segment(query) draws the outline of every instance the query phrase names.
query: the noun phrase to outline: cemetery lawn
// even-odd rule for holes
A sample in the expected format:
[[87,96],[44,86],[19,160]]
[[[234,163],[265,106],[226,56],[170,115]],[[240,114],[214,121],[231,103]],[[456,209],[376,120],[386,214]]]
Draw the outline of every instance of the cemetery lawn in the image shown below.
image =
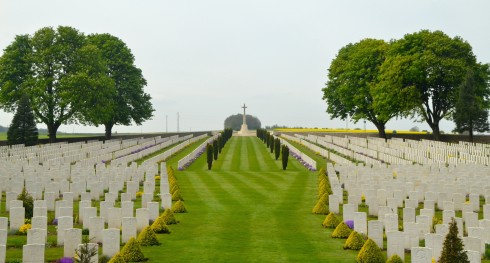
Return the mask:
[[316,202],[317,190],[317,173],[307,171],[295,158],[290,158],[287,170],[283,172],[280,160],[276,162],[265,145],[256,137],[233,137],[227,144],[215,162],[211,171],[207,171],[206,154],[202,156],[185,171],[177,171],[176,164],[179,154],[166,163],[173,166],[188,213],[175,215],[181,223],[169,226],[172,232],[168,235],[157,235],[162,245],[151,247],[143,247],[144,256],[149,258],[149,262],[335,262],[355,262],[357,251],[342,250],[344,240],[331,239],[331,231],[320,226],[326,216],[314,215],[310,212]]

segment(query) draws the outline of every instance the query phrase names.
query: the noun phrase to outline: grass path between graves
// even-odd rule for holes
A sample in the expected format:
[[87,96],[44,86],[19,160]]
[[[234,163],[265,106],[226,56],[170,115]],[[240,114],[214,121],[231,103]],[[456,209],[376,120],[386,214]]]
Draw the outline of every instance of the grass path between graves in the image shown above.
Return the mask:
[[[326,230],[321,227],[324,216],[311,215],[311,210],[316,201],[317,174],[306,170],[295,160],[291,157],[287,171],[282,171],[280,161],[275,161],[263,143],[257,137],[233,137],[226,145],[210,172],[206,169],[205,154],[185,171],[175,171],[188,213],[176,215],[181,224],[169,226],[173,232],[169,235],[157,235],[163,245],[152,247],[144,247],[143,252],[150,262],[337,262],[355,262],[356,252],[342,250],[344,240],[330,239],[331,230]],[[172,165],[173,157],[166,165]]]

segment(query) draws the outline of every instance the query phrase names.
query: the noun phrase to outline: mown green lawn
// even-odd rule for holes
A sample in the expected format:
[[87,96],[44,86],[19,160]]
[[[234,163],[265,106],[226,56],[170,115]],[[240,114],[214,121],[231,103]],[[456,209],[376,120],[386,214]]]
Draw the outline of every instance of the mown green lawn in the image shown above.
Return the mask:
[[280,161],[275,161],[262,142],[257,137],[233,137],[226,145],[212,169],[208,172],[204,155],[185,171],[175,171],[189,213],[176,215],[182,223],[171,226],[172,234],[159,236],[162,246],[143,248],[144,255],[149,258],[149,262],[355,262],[356,252],[342,250],[344,241],[330,238],[331,230],[325,230],[320,226],[325,216],[311,215],[311,210],[316,201],[317,181],[317,174],[306,170],[295,160],[291,158],[286,172],[282,170]]

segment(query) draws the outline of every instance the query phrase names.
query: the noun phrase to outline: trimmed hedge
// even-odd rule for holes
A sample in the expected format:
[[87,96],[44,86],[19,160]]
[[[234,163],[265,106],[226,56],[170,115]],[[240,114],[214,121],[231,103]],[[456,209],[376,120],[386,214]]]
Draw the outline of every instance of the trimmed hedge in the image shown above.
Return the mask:
[[145,258],[141,249],[140,244],[136,241],[137,240],[133,237],[129,239],[129,241],[125,244],[120,253],[124,260],[128,262],[140,262],[145,260]]
[[403,260],[396,254],[392,255],[388,260],[388,261],[385,262],[389,263],[403,263]]
[[341,221],[340,220],[333,212],[330,212],[325,219],[322,225],[323,227],[328,228],[336,228]]
[[161,214],[161,218],[162,216],[166,225],[176,224],[180,222],[177,220],[176,219],[174,214],[172,210],[170,209],[166,209],[162,215]]
[[165,220],[162,213],[162,215],[157,218],[151,226],[152,230],[156,233],[170,233],[170,230],[165,222]]
[[344,222],[340,222],[337,226],[333,232],[331,236],[334,238],[348,238],[352,231]]
[[368,239],[364,244],[359,252],[357,256],[357,260],[355,260],[359,263],[381,263],[385,262],[385,257],[381,250],[378,246],[372,239]]
[[151,246],[158,245],[160,244],[155,233],[151,228],[151,226],[146,226],[148,227],[144,228],[142,232],[138,235],[137,240],[141,246]]
[[120,253],[116,253],[109,261],[108,263],[126,263],[126,262],[123,257],[122,257]]
[[356,250],[360,250],[363,246],[365,242],[365,240],[362,236],[361,234],[356,231],[353,231],[349,236],[345,243],[343,248],[346,249]]
[[174,191],[172,195],[172,201],[176,201],[183,200],[182,196],[179,189],[178,189]]
[[187,209],[186,209],[183,201],[182,200],[178,200],[172,207],[172,211],[175,213],[186,213],[187,211]]
[[319,200],[315,206],[312,210],[312,213],[315,214],[323,214],[325,215],[329,213],[329,210],[326,204],[320,200]]

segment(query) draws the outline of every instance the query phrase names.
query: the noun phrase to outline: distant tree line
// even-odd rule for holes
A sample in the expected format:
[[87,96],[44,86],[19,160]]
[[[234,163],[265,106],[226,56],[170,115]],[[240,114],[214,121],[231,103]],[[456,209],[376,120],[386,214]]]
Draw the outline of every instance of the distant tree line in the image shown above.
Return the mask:
[[343,46],[330,64],[326,86],[323,90],[323,98],[327,103],[327,111],[331,118],[351,119],[355,122],[364,119],[374,124],[378,130],[380,137],[386,138],[385,126],[388,121],[397,117],[407,117],[426,122],[432,129],[435,141],[440,139],[440,131],[439,124],[442,119],[454,120],[458,132],[469,131],[471,141],[474,130],[481,132],[489,131],[488,118],[490,87],[490,74],[489,65],[477,62],[470,44],[459,37],[450,37],[440,31],[421,30],[422,31],[406,35],[400,39],[387,42],[375,39],[364,39],[356,43]]
[[[226,128],[230,128],[233,130],[238,131],[240,130],[243,123],[243,114],[235,114],[237,115],[232,115],[226,118],[224,122],[224,126],[226,130]],[[261,123],[259,119],[257,117],[250,115],[246,114],[246,119],[247,125],[249,130],[253,130],[260,129],[261,127]]]
[[49,27],[41,28],[32,35],[18,35],[6,49],[0,58],[0,107],[7,112],[15,112],[23,95],[29,99],[36,123],[44,123],[47,127],[50,141],[55,141],[58,128],[63,124],[77,123],[87,125],[104,126],[107,139],[111,137],[113,125],[130,125],[134,123],[138,125],[152,117],[154,109],[151,103],[151,98],[143,89],[147,83],[140,69],[134,65],[134,57],[130,50],[122,40],[109,34],[96,34],[86,35],[71,27],[60,26],[56,29]]

